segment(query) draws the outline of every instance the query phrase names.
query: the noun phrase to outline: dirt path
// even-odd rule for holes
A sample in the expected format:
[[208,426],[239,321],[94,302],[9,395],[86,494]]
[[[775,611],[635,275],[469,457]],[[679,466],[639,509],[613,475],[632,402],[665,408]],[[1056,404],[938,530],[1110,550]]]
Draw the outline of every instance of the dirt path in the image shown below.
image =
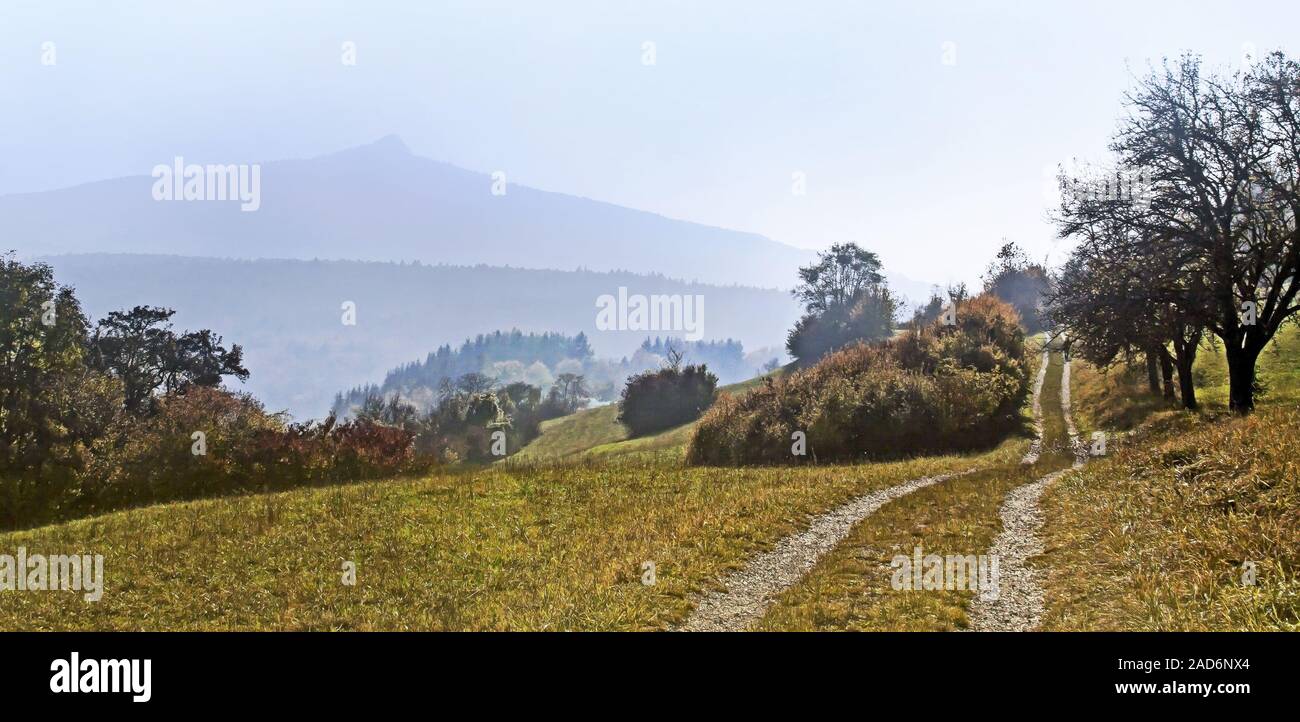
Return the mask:
[[[1012,490],[999,511],[1003,528],[988,553],[999,560],[996,588],[989,593],[982,592],[972,600],[969,611],[970,627],[973,631],[1028,631],[1037,628],[1043,613],[1044,592],[1039,581],[1040,573],[1029,565],[1029,560],[1045,551],[1041,533],[1043,522],[1039,501],[1046,488],[1070,470],[1063,469]],[[1072,418],[1070,402],[1070,363],[1068,359],[1063,362],[1062,376],[1061,409],[1075,458],[1073,468],[1077,469],[1086,463],[1087,451],[1080,439]]]
[[987,553],[999,560],[996,588],[991,594],[983,592],[973,599],[968,612],[972,631],[1027,631],[1036,628],[1043,612],[1043,591],[1037,579],[1037,571],[1027,565],[1028,559],[1043,552],[1043,543],[1039,533],[1043,523],[1038,501],[1046,487],[1067,471],[1059,470],[1031,483],[1019,487],[1010,493],[1000,510],[1003,530]]
[[1082,442],[1072,417],[1070,381],[1071,362],[1067,357],[1063,362],[1061,389],[1061,407],[1071,448],[1075,457],[1073,468],[1080,468],[1086,463],[1088,456],[1087,446]]
[[1036,463],[1041,454],[1043,434],[1043,419],[1041,401],[1041,392],[1045,381],[1050,359],[1048,347],[1044,346],[1032,394],[1032,411],[1034,420],[1035,436],[1029,449],[1022,460],[1022,464],[1027,465]]
[[851,501],[815,518],[807,530],[782,538],[774,548],[751,559],[743,569],[730,574],[722,581],[725,591],[711,592],[700,597],[691,616],[679,627],[679,631],[741,631],[761,617],[776,595],[794,584],[815,565],[820,558],[832,549],[848,535],[853,526],[888,502],[937,483],[975,471],[971,469],[963,472],[920,478],[860,496]]
[[[722,580],[723,590],[705,593],[697,598],[692,614],[677,631],[741,631],[760,619],[778,594],[797,583],[825,554],[835,548],[850,532],[855,525],[887,503],[911,493],[958,476],[973,473],[975,468],[961,472],[914,479],[888,488],[867,493],[813,519],[806,530],[783,538],[771,550],[753,557],[743,569],[729,574]],[[1038,460],[1043,442],[1043,419],[1041,396],[1050,360],[1049,350],[1044,348],[1032,395],[1032,400],[1036,437],[1021,463],[1032,464]],[[1036,493],[1029,499],[1029,488],[1045,486],[1051,480],[1047,478],[1017,490],[1012,496],[1023,491],[1027,498],[1020,504],[1036,514]],[[1068,409],[1068,385],[1063,394],[1063,408]],[[1002,512],[1005,526],[1008,512],[1005,505]],[[1013,550],[1003,552],[1004,560]],[[1068,364],[1064,380],[1068,381]]]

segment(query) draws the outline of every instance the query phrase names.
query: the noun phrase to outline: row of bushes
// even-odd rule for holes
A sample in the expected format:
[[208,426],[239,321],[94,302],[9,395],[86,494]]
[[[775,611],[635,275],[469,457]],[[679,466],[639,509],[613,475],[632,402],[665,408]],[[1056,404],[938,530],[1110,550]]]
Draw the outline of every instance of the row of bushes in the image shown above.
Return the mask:
[[160,396],[155,413],[145,416],[123,415],[88,446],[74,449],[78,462],[25,474],[7,474],[0,478],[0,528],[24,528],[134,506],[170,501],[376,478],[426,470],[431,461],[415,456],[411,432],[363,419],[338,423],[332,416],[321,422],[287,424],[279,415],[267,413],[255,397],[197,385],[180,394]]
[[[1020,424],[1019,411],[1029,387],[1023,332],[1014,308],[987,294],[962,303],[954,326],[939,321],[909,329],[898,338],[875,345],[860,344],[830,354],[811,367],[769,380],[749,394],[722,398],[697,424],[688,453],[689,463],[728,465],[893,457],[960,450],[988,445]],[[805,433],[806,455],[795,454],[795,432]]]

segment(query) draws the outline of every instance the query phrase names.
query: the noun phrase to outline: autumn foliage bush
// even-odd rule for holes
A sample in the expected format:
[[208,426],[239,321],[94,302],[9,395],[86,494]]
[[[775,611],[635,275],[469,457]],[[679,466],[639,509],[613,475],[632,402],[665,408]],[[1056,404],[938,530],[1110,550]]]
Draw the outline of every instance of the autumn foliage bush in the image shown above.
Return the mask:
[[[955,326],[945,326],[940,321],[907,330],[897,339],[873,345],[859,344],[828,355],[809,368],[771,379],[748,394],[723,397],[697,424],[687,456],[693,464],[751,464],[894,457],[969,449],[989,444],[1019,424],[1019,410],[1029,386],[1023,332],[1014,308],[990,296],[979,296],[960,305]],[[793,435],[801,430],[806,436],[806,456],[792,454]]]
[[240,345],[224,346],[221,337],[207,329],[176,334],[171,327],[172,309],[143,306],[113,313],[92,326],[71,288],[57,285],[50,265],[21,263],[13,252],[0,255],[0,530],[30,527],[124,507],[174,500],[386,476],[422,468],[430,462],[416,458],[411,431],[373,419],[290,424],[282,415],[268,414],[254,397],[221,389],[224,378],[247,379]]
[[125,416],[92,444],[84,467],[67,483],[25,485],[20,512],[0,521],[5,527],[25,527],[128,507],[177,500],[362,480],[424,470],[431,462],[414,455],[412,432],[366,420],[337,421],[332,416],[321,422],[289,424],[279,415],[267,413],[254,397],[217,388],[194,387],[183,393],[159,397],[156,412],[146,416]]

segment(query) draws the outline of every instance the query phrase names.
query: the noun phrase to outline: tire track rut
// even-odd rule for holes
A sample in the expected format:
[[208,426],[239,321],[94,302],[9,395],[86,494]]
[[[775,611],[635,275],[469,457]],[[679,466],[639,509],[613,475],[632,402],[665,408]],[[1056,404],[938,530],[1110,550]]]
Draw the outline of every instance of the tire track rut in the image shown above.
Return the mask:
[[677,631],[741,631],[760,618],[779,593],[793,585],[815,566],[819,559],[842,541],[856,524],[890,501],[943,481],[974,472],[971,468],[962,472],[923,477],[865,494],[813,519],[807,529],[781,539],[773,549],[753,557],[743,569],[730,574],[722,580],[724,590],[704,594],[699,598],[690,617],[679,627]]
[[[1063,362],[1060,404],[1074,459],[1072,469],[1063,469],[1050,473],[1035,481],[1021,486],[1010,492],[999,511],[1003,529],[987,553],[999,561],[999,571],[994,589],[979,594],[972,600],[969,610],[970,629],[974,631],[1028,631],[1038,628],[1044,609],[1044,591],[1040,582],[1041,573],[1028,564],[1030,559],[1043,553],[1044,545],[1041,534],[1044,521],[1039,502],[1044,491],[1061,476],[1084,465],[1089,457],[1072,418],[1070,392],[1070,362],[1067,357]],[[1036,417],[1040,419],[1040,409],[1036,408]]]

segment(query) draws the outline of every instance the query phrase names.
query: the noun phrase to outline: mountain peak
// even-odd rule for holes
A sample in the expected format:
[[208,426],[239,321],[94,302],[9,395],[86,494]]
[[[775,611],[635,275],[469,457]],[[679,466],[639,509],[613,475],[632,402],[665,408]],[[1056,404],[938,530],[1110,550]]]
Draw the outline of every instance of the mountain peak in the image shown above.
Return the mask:
[[308,159],[308,162],[322,160],[340,161],[348,163],[388,167],[395,163],[400,163],[415,157],[407,146],[397,134],[389,134],[369,143],[350,147],[324,155]]
[[410,150],[398,135],[394,134],[389,134],[363,147],[373,150],[389,152],[399,152],[403,154],[410,154]]

